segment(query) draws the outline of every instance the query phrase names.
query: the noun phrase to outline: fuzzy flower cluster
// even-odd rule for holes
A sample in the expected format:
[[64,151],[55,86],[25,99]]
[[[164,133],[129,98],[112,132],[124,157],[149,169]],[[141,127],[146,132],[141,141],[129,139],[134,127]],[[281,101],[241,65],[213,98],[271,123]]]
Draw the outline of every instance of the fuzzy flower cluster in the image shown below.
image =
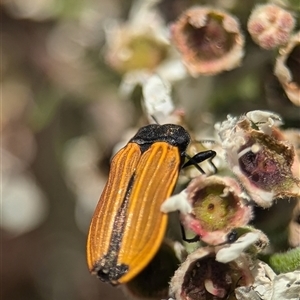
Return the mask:
[[[240,117],[229,117],[226,121],[216,124],[216,130],[219,136],[227,164],[226,171],[226,176],[217,174],[209,176],[201,175],[192,180],[182,192],[167,199],[160,208],[164,212],[179,211],[181,223],[184,229],[194,233],[200,241],[195,251],[191,252],[176,271],[171,281],[170,292],[177,300],[200,299],[240,299],[248,299],[243,297],[246,290],[257,285],[266,275],[257,276],[257,268],[270,268],[257,260],[257,255],[265,249],[269,243],[268,237],[261,231],[249,225],[253,218],[253,207],[258,206],[269,209],[276,201],[286,201],[291,198],[299,199],[300,195],[299,161],[293,146],[286,138],[283,131],[278,128],[283,122],[279,115],[264,111],[252,111]],[[294,208],[294,216],[289,227],[290,247],[299,247],[299,228],[295,219],[299,217],[299,205]],[[294,253],[289,253],[297,260],[293,267],[300,268],[299,250]],[[273,267],[282,270],[284,264],[278,263],[275,254]],[[286,257],[280,257],[279,261],[286,261]],[[293,294],[298,293],[300,289],[295,288]],[[296,270],[287,268],[286,272]],[[296,276],[292,273],[285,276]],[[274,285],[276,280],[274,276]]]
[[[272,247],[266,234],[252,225],[255,217],[254,207],[271,208],[275,202],[299,199],[294,209],[288,228],[289,246],[295,248],[295,252],[290,252],[277,258],[277,254],[271,259],[273,268],[279,273],[285,272],[287,285],[299,273],[296,269],[300,267],[299,252],[296,248],[300,246],[299,233],[299,203],[300,199],[299,158],[294,147],[299,141],[295,133],[283,131],[280,127],[283,123],[280,116],[272,112],[256,110],[239,117],[228,116],[227,120],[216,124],[215,129],[218,138],[214,148],[219,152],[212,162],[216,163],[212,169],[210,160],[204,168],[207,174],[199,174],[187,183],[180,193],[176,194],[165,200],[160,209],[165,213],[179,211],[179,217],[183,232],[185,246],[170,241],[162,246],[167,253],[160,251],[150,265],[140,274],[124,287],[125,292],[144,300],[145,293],[140,290],[147,289],[147,278],[154,276],[154,272],[160,272],[160,278],[164,278],[167,286],[156,286],[151,289],[153,295],[168,295],[177,300],[202,299],[251,299],[259,294],[259,290],[247,298],[246,292],[263,285],[266,291],[262,299],[266,299],[270,293],[277,293],[282,296],[279,283],[283,275],[276,275],[270,267],[258,259],[259,255]],[[143,86],[143,106],[150,122],[152,116],[162,121],[185,125],[184,114],[179,113],[172,101],[170,86],[158,76],[154,75]],[[296,284],[291,291],[293,295],[300,292],[299,288]],[[183,172],[188,176],[195,173],[188,172],[194,166],[190,166]],[[168,289],[168,279],[172,278]],[[152,279],[153,283],[158,284],[156,280]],[[214,174],[216,166],[219,170]],[[272,282],[268,277],[272,274]],[[160,271],[160,264],[164,266]],[[294,140],[292,144],[289,140]]]

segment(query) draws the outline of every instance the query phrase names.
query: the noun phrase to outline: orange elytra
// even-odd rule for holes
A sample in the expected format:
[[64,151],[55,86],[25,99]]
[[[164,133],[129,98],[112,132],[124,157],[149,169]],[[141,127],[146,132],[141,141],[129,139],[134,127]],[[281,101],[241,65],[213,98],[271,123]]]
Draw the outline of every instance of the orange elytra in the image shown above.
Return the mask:
[[172,193],[175,186],[186,155],[185,151],[190,141],[190,136],[182,126],[171,124],[162,125],[152,124],[141,128],[133,138],[112,159],[108,180],[93,215],[89,231],[87,243],[87,259],[90,272],[103,281],[114,285],[128,282],[144,269],[158,251],[164,237],[168,220],[168,216],[160,211],[160,206]]

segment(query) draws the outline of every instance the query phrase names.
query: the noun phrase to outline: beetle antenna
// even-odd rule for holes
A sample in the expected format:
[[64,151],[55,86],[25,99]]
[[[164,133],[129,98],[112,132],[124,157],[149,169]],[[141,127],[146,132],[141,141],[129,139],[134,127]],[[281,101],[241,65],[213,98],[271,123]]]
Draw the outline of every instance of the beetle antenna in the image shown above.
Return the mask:
[[181,167],[183,168],[193,165],[200,173],[205,174],[204,170],[199,166],[197,161],[194,159],[195,158],[190,156],[186,153],[184,153],[185,157],[189,160]]
[[150,116],[157,125],[160,125],[158,121],[154,115],[150,115]]

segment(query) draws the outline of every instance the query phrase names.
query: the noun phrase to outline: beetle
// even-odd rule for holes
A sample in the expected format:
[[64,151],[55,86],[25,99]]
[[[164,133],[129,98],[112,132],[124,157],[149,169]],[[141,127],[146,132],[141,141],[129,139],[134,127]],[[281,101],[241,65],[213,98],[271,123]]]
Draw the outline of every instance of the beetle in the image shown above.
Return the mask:
[[204,151],[191,158],[185,152],[190,142],[190,137],[188,133],[182,126],[171,124],[160,125],[156,124],[150,124],[139,129],[135,136],[113,157],[107,182],[97,205],[90,225],[87,242],[87,261],[90,272],[103,281],[115,285],[128,282],[144,269],[158,251],[165,234],[168,218],[167,214],[161,212],[160,207],[163,201],[171,195],[176,184],[180,171],[186,157],[203,172],[197,163],[214,157],[216,153],[212,150]]

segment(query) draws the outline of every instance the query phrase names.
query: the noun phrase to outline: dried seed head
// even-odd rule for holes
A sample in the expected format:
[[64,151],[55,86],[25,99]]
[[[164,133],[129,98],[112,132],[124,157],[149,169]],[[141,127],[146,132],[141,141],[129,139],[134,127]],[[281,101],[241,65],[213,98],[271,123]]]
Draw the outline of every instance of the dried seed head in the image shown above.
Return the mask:
[[203,175],[196,178],[191,182],[186,190],[187,198],[192,207],[192,212],[187,214],[181,214],[181,219],[184,225],[195,232],[205,242],[212,245],[216,245],[227,242],[227,236],[231,231],[233,229],[247,224],[251,218],[251,208],[243,204],[243,194],[239,185],[233,178],[213,176],[207,177]]
[[276,62],[274,72],[280,82],[288,97],[295,105],[300,106],[300,32],[298,32],[289,39],[288,43],[285,47],[280,49]]
[[244,255],[232,262],[225,264],[216,261],[215,259],[214,248],[201,248],[189,255],[184,263],[179,267],[171,281],[170,286],[170,290],[177,300],[228,299],[234,299],[234,289],[237,287],[250,285],[253,279],[249,271],[249,263],[247,259]]
[[286,44],[293,29],[295,25],[295,21],[292,14],[278,6],[273,4],[263,4],[255,7],[250,16],[248,22],[248,30],[254,41],[260,46],[265,49],[270,49],[281,46]]
[[267,130],[270,134],[265,133],[266,130],[257,130],[257,125],[251,122],[245,115],[238,119],[229,117],[227,121],[223,122],[219,127],[219,132],[223,146],[226,151],[226,156],[229,166],[237,176],[246,189],[252,199],[259,205],[265,207],[270,207],[274,198],[281,198],[293,196],[297,196],[300,192],[299,185],[299,179],[294,176],[292,171],[295,155],[293,146],[286,141],[281,139],[282,135],[276,127],[272,127]]
[[239,65],[243,56],[244,37],[241,33],[239,24],[237,19],[223,11],[207,7],[195,7],[185,11],[171,27],[172,40],[182,55],[182,59],[188,70],[194,76],[201,75],[213,75],[226,70],[231,70]]

